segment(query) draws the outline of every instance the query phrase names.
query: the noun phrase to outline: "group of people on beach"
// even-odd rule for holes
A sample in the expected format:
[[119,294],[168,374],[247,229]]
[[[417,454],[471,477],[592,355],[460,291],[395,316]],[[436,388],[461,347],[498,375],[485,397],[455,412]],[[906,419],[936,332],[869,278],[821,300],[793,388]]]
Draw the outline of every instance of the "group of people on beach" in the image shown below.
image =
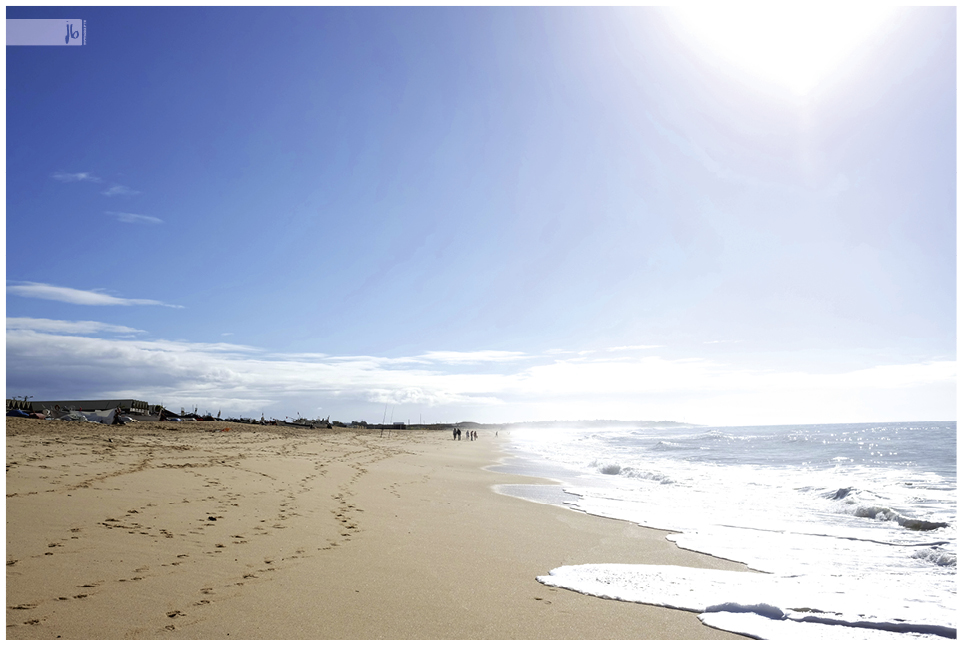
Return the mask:
[[[465,431],[466,440],[477,440],[477,431]],[[458,428],[453,428],[453,440],[461,440],[462,436],[462,431]]]

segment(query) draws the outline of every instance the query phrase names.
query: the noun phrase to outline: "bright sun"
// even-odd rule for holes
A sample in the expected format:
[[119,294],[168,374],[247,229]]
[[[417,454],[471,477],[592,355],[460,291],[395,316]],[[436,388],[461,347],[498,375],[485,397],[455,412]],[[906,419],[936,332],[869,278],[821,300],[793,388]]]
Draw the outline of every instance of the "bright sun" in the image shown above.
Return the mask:
[[805,95],[844,58],[852,53],[892,17],[894,10],[887,7],[810,5],[784,6],[774,3],[770,5],[698,5],[673,8],[670,14],[687,37],[712,54],[754,75],[785,86],[797,95]]

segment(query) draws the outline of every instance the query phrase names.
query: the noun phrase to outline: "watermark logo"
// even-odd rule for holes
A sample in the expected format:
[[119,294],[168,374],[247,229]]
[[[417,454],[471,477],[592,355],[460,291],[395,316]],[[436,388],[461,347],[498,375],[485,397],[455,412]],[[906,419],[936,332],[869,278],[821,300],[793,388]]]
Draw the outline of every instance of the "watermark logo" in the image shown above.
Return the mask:
[[86,21],[81,19],[6,19],[6,42],[7,46],[26,45],[49,45],[70,46],[86,44]]
[[79,31],[73,30],[73,26],[69,21],[67,24],[67,33],[65,39],[65,44],[69,45],[71,39],[78,39],[80,35]]

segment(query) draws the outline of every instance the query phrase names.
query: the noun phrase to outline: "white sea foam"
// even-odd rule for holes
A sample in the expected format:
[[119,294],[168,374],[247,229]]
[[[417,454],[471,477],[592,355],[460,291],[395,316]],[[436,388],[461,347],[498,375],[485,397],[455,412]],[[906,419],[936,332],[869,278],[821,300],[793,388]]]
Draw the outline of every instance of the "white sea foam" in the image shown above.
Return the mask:
[[699,614],[700,620],[711,627],[744,635],[759,639],[782,640],[793,643],[810,643],[891,642],[903,643],[907,641],[931,641],[936,640],[951,641],[951,639],[928,633],[912,632],[892,632],[886,630],[829,624],[812,624],[812,621],[799,621],[789,618],[775,619],[753,613],[721,612]]
[[[545,585],[565,588],[604,598],[662,606],[702,613],[701,619],[711,626],[764,639],[794,641],[802,634],[811,638],[847,640],[877,638],[903,639],[903,634],[919,635],[923,638],[955,638],[955,622],[951,612],[935,603],[919,607],[912,622],[904,620],[905,613],[880,596],[890,590],[905,588],[907,580],[891,576],[880,576],[860,582],[858,590],[831,575],[787,576],[683,567],[616,564],[562,566],[537,579]],[[730,616],[748,613],[753,616]]]
[[[825,637],[861,638],[881,634],[939,638],[955,627],[956,571],[956,489],[955,462],[955,423],[914,423],[910,425],[833,425],[805,428],[762,427],[660,430],[619,430],[584,432],[513,432],[512,441],[518,454],[563,468],[571,476],[564,482],[573,509],[671,531],[667,538],[683,548],[735,560],[777,576],[821,581],[846,595],[840,607],[829,594],[818,592],[800,607],[849,615],[854,594],[863,594],[867,585],[873,585],[852,617],[830,622],[788,614],[778,625],[757,610],[704,613],[705,623],[722,627],[721,621],[760,622],[757,627],[778,630],[806,629]],[[705,604],[708,608],[730,601],[743,608],[770,604],[786,612],[797,606],[751,593]],[[595,594],[600,585],[581,576],[566,587]],[[689,575],[686,590],[702,591],[711,581]],[[902,626],[869,628],[855,625],[858,621],[897,622]],[[668,598],[665,594],[653,596],[651,583],[644,598],[636,595],[624,599],[645,602]],[[605,573],[608,586],[620,584],[615,574],[632,572],[622,567]],[[679,601],[653,603],[688,608]]]

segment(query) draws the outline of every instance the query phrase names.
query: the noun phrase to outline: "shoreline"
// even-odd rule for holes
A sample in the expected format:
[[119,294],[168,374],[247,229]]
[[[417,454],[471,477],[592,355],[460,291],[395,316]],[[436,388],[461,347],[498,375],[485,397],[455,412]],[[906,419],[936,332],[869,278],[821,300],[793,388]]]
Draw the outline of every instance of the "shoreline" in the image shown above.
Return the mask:
[[747,570],[740,564],[676,548],[661,531],[497,493],[495,485],[553,483],[549,480],[485,470],[511,456],[490,431],[480,430],[478,441],[452,441],[450,431],[304,430],[223,422],[137,423],[120,427],[82,423],[30,422],[7,420],[7,639],[745,639],[706,626],[691,612],[597,598],[540,584],[535,578],[563,565],[594,563],[644,563]]

